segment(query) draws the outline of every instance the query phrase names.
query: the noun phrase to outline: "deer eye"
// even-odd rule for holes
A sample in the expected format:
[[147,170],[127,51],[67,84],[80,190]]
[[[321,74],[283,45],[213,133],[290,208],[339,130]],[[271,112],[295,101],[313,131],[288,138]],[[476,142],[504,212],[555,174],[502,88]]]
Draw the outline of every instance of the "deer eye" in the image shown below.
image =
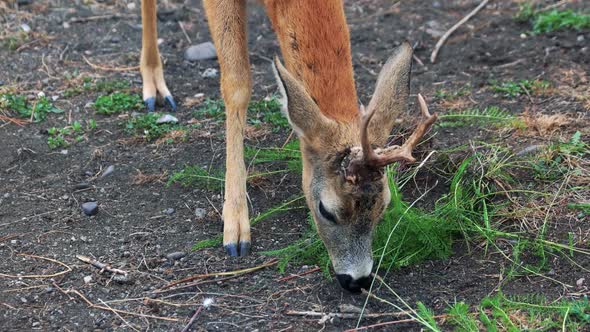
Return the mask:
[[334,223],[337,223],[335,215],[327,211],[324,206],[322,202],[320,200],[319,207],[319,211],[320,213],[325,219]]

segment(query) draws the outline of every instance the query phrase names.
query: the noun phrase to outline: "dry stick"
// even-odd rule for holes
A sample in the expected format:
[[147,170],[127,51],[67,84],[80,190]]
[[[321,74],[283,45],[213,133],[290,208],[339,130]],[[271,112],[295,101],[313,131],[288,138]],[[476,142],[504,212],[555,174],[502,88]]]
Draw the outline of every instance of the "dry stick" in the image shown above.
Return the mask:
[[437,55],[440,49],[453,32],[472,17],[486,5],[490,0],[483,0],[477,7],[464,17],[457,23],[453,26],[440,38],[435,47],[430,57],[431,63],[435,63]]
[[99,300],[104,306],[108,308],[129,327],[133,330],[137,332],[140,332],[128,322],[118,313],[111,307],[104,302],[103,300],[99,299]]
[[119,274],[127,276],[128,272],[115,268],[113,268],[109,265],[98,261],[86,256],[80,255],[76,255],[76,258],[101,270],[104,270],[110,272],[114,274]]
[[[176,318],[156,316],[132,312],[94,304],[90,301],[81,293],[75,289],[71,290],[64,290],[60,287],[56,287],[67,296],[71,299],[70,293],[78,295],[89,307],[93,308],[107,311],[112,312],[116,312],[122,314],[146,318],[169,321],[180,322],[181,320]],[[58,286],[55,284],[54,282],[54,286]]]
[[17,278],[53,278],[62,275],[71,271],[73,270],[70,267],[64,263],[61,262],[54,259],[49,258],[35,255],[23,254],[17,254],[20,256],[35,258],[45,260],[62,266],[66,268],[66,270],[57,273],[46,275],[12,275],[8,274],[0,273],[0,277]]
[[190,46],[192,43],[192,42],[185,29],[183,24],[181,23],[183,22],[178,21],[177,22],[183,33],[189,44]]
[[[417,320],[413,318],[408,318],[410,319],[405,319],[399,320],[380,323],[364,326],[343,331],[346,332],[352,332],[366,330],[373,328],[391,325],[406,323],[417,322]],[[431,317],[434,319],[442,319],[447,318],[451,315],[447,314],[443,314],[441,315],[437,315]],[[366,318],[369,315],[365,315]]]
[[107,67],[98,65],[91,63],[84,55],[82,56],[86,63],[94,69],[97,69],[105,71],[125,72],[126,71],[135,71],[139,70],[140,66],[128,67]]
[[106,15],[93,16],[85,17],[75,17],[70,19],[68,23],[76,23],[94,21],[106,19],[119,18],[135,18],[138,16],[134,14],[108,14]]
[[232,271],[226,272],[221,272],[206,274],[200,274],[191,276],[168,284],[162,287],[159,291],[172,287],[176,285],[188,282],[193,280],[207,278],[207,277],[224,276],[231,276],[244,274],[252,272],[274,265],[278,263],[278,259],[273,259],[273,260],[255,267]]
[[11,122],[17,125],[22,126],[23,126],[29,122],[25,120],[14,118],[13,118],[0,114],[0,120],[2,121]]
[[203,308],[203,305],[200,305],[185,327],[183,328],[181,332],[187,332],[196,319]]
[[316,267],[312,269],[299,274],[287,276],[282,278],[277,279],[276,281],[282,282],[290,280],[294,278],[301,277],[315,272],[320,271],[320,267]]
[[[289,310],[283,313],[286,315],[295,316],[325,317],[331,318],[335,317],[343,319],[357,319],[359,314],[357,313],[327,313],[312,311],[301,311]],[[389,317],[398,317],[408,315],[404,312],[392,312],[388,313],[378,313],[366,314],[362,317],[374,318]]]

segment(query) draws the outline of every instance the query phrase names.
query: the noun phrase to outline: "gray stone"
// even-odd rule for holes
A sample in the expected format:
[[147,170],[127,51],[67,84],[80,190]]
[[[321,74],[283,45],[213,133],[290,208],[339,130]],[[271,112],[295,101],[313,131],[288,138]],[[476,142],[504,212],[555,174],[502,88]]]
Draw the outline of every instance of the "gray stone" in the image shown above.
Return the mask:
[[97,202],[91,201],[93,202],[87,202],[82,204],[81,207],[83,212],[88,216],[92,216],[97,214],[98,212],[98,206]]
[[207,214],[206,210],[202,208],[196,208],[195,211],[195,215],[198,220],[201,220],[205,218]]
[[164,210],[163,213],[167,215],[171,215],[175,213],[175,209],[173,208],[168,208]]
[[103,178],[113,173],[114,169],[115,171],[115,166],[113,165],[109,165],[102,173],[101,178]]
[[164,114],[166,115],[163,115],[159,118],[156,121],[157,124],[168,123],[178,123],[178,119],[175,117],[169,114]]
[[178,260],[186,256],[186,253],[181,251],[177,252],[174,252],[166,255],[166,258],[173,261],[174,260]]
[[85,182],[82,182],[77,184],[74,187],[75,190],[81,190],[86,189],[90,187],[90,184]]
[[184,57],[187,61],[194,61],[214,59],[217,57],[215,48],[212,42],[205,42],[200,44],[190,46],[185,52]]
[[208,68],[200,75],[204,78],[213,78],[217,77],[218,73],[218,70],[214,68]]

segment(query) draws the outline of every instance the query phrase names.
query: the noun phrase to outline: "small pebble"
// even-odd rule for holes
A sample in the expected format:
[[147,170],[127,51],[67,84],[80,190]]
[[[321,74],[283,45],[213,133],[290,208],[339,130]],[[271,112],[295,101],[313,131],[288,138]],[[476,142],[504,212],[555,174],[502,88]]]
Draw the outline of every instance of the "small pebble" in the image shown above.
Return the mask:
[[586,278],[581,278],[576,281],[576,284],[578,287],[582,287],[583,283],[584,285],[585,279]]
[[164,210],[163,213],[167,215],[171,215],[175,213],[175,209],[173,208],[168,208]]
[[196,208],[195,211],[195,215],[197,219],[197,220],[201,220],[205,218],[207,214],[206,210],[202,208]]
[[113,173],[114,169],[115,171],[115,166],[113,165],[109,165],[103,172],[101,176],[99,177],[103,178]]
[[97,214],[98,212],[98,206],[97,202],[85,202],[87,203],[83,203],[81,207],[85,215],[86,214],[88,216],[92,216]]
[[85,182],[82,182],[77,184],[74,187],[75,190],[81,190],[86,189],[90,187],[90,184]]
[[217,77],[218,73],[218,70],[214,68],[208,68],[200,75],[204,78],[213,78]]
[[526,39],[527,35],[525,33],[521,33],[520,36],[521,39]]
[[87,284],[91,282],[92,280],[92,276],[85,276],[83,279],[85,284]]
[[577,42],[583,42],[585,39],[584,35],[581,35],[577,36]]
[[30,32],[31,30],[30,26],[28,24],[24,23],[22,24],[21,25],[21,29],[26,33]]
[[339,311],[343,313],[360,313],[362,312],[362,308],[355,306],[351,304],[346,304],[346,303],[338,306]]
[[127,4],[127,8],[130,10],[134,10],[136,8],[136,4],[133,2],[131,2]]
[[186,256],[186,253],[184,252],[178,251],[180,252],[174,252],[166,255],[166,258],[170,260],[178,260]]
[[168,123],[178,123],[178,119],[175,117],[169,114],[164,114],[166,115],[163,115],[159,118],[156,121],[157,124]]
[[184,53],[184,58],[188,61],[195,61],[213,59],[217,57],[216,50],[212,42],[205,42],[199,44],[190,46]]

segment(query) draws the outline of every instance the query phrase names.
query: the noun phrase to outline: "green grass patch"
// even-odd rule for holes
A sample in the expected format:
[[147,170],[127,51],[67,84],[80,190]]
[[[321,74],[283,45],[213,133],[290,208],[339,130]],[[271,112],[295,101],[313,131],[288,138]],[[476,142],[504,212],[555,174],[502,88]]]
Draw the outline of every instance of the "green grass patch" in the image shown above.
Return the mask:
[[139,95],[120,92],[116,92],[111,94],[99,96],[96,100],[94,104],[95,111],[99,114],[110,115],[119,113],[127,111],[139,110],[143,108],[143,103]]
[[525,125],[521,119],[496,106],[490,106],[483,109],[475,108],[471,108],[463,110],[453,110],[446,114],[439,114],[439,121],[437,125],[443,127],[456,127],[475,124],[480,125],[507,125],[518,128],[523,128]]
[[286,144],[284,147],[278,148],[254,148],[247,146],[245,148],[245,158],[249,160],[253,165],[267,163],[286,163],[287,169],[296,172],[301,172],[302,170],[301,156],[299,146],[299,140],[295,139]]
[[[173,131],[184,131],[186,135],[187,128],[177,123],[157,123],[157,120],[164,114],[158,113],[146,113],[129,119],[126,124],[126,131],[130,134],[142,137],[147,141],[152,141],[164,137],[169,133]],[[171,143],[175,140],[171,137],[167,143]]]
[[563,179],[567,174],[580,175],[584,170],[579,169],[575,163],[572,163],[572,159],[577,160],[590,157],[590,145],[582,140],[581,132],[577,131],[572,136],[569,141],[553,143],[542,153],[535,159],[530,162],[532,168],[537,179],[544,181],[557,181]]
[[11,51],[15,51],[22,46],[31,41],[32,37],[30,33],[20,30],[16,32],[10,33],[0,38],[0,45],[5,48]]
[[481,302],[470,311],[469,305],[462,302],[456,303],[449,308],[447,312],[449,316],[447,323],[453,327],[456,332],[472,332],[479,331],[481,326],[488,331],[584,331],[590,326],[590,304],[587,297],[576,300],[563,300],[555,302],[550,302],[542,295],[514,296],[506,296],[501,292],[493,296],[484,298]]
[[211,190],[221,188],[223,188],[225,172],[222,170],[211,170],[209,171],[198,166],[186,165],[182,170],[173,173],[168,180],[167,185],[178,184],[182,186],[189,187],[195,186]]
[[[289,128],[289,124],[286,118],[281,113],[281,105],[279,99],[275,96],[271,96],[271,97],[249,102],[247,120],[250,125],[259,126],[264,123],[269,124],[273,126],[272,131],[277,132],[282,129]],[[209,118],[219,122],[223,121],[225,118],[225,106],[222,100],[206,99],[198,110],[193,113],[195,117],[200,119],[205,118]]]
[[76,96],[86,92],[99,92],[109,94],[116,92],[120,92],[131,89],[131,85],[128,81],[122,80],[100,80],[95,82],[92,78],[88,77],[83,77],[81,85],[69,88],[64,91],[63,95],[67,98]]
[[542,11],[538,9],[530,3],[525,3],[520,6],[519,12],[515,16],[515,20],[522,22],[530,22],[533,35],[534,34],[539,34],[562,30],[574,30],[578,31],[590,28],[590,15],[585,13],[574,11],[570,9],[564,10],[559,10],[555,9],[548,11]]
[[83,140],[87,131],[95,130],[97,126],[95,119],[91,119],[87,121],[84,127],[80,122],[76,121],[72,123],[72,125],[61,128],[53,127],[48,129],[47,132],[49,136],[47,140],[48,145],[50,149],[64,148],[69,146],[74,143],[79,142]]
[[491,87],[494,92],[501,93],[506,97],[510,98],[514,98],[523,95],[527,94],[536,95],[541,95],[547,92],[551,86],[549,82],[544,80],[521,80],[517,81],[507,81],[503,82],[491,81]]
[[32,118],[34,122],[40,122],[44,121],[49,113],[63,113],[63,110],[55,107],[49,99],[43,95],[39,95],[36,99],[28,102],[25,96],[12,94],[0,94],[0,110],[5,110],[16,113],[19,117],[28,119]]

